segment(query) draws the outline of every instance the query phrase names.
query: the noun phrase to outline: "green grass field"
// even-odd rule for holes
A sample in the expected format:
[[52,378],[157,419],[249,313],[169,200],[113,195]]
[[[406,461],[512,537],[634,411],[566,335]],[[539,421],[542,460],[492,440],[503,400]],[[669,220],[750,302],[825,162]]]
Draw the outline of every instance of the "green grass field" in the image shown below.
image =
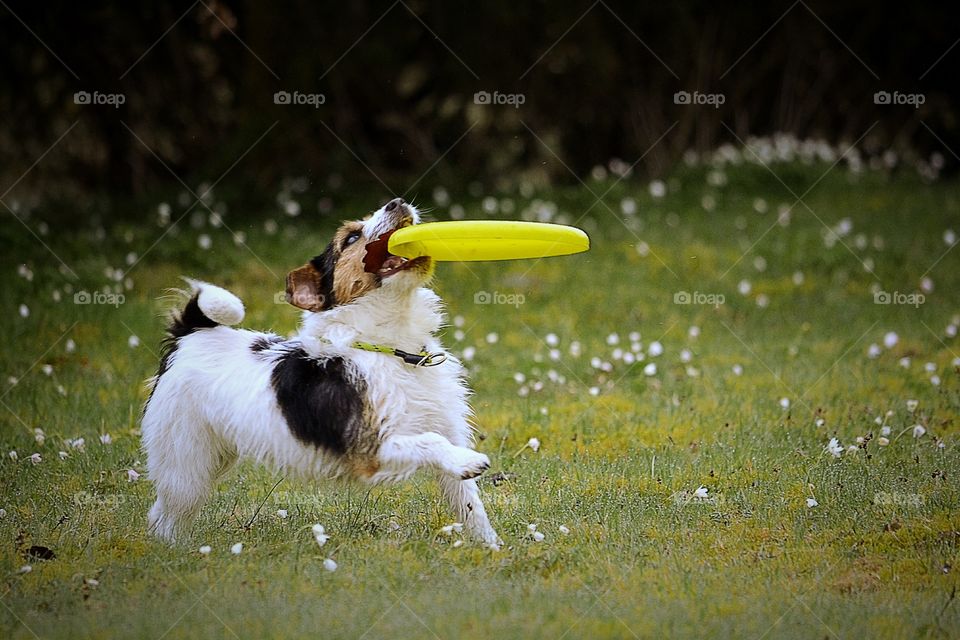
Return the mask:
[[[163,292],[186,274],[227,286],[246,302],[248,327],[292,333],[299,314],[275,299],[286,272],[320,251],[338,217],[358,217],[387,195],[333,194],[334,214],[317,215],[317,193],[296,194],[303,213],[291,218],[278,207],[253,212],[234,202],[222,220],[247,238],[245,248],[199,206],[170,233],[157,222],[157,203],[123,206],[119,220],[102,228],[93,214],[61,210],[20,211],[42,243],[10,215],[3,216],[0,425],[0,636],[5,638],[528,637],[959,638],[960,460],[958,433],[960,343],[949,335],[960,311],[960,250],[948,251],[944,232],[960,229],[960,184],[867,172],[855,178],[838,168],[816,183],[829,166],[774,166],[786,186],[757,166],[731,169],[721,179],[696,168],[676,172],[661,199],[635,179],[529,193],[455,198],[468,218],[544,216],[588,229],[594,244],[590,253],[536,262],[440,264],[434,284],[450,308],[446,345],[468,357],[482,449],[494,462],[482,484],[491,516],[506,545],[496,553],[441,531],[452,520],[429,476],[401,486],[306,485],[246,464],[227,476],[182,546],[172,549],[145,536],[145,516],[153,495],[144,471],[137,421],[162,334]],[[73,304],[76,292],[107,292],[129,268],[123,304]],[[322,549],[311,537],[312,524],[322,523],[332,538]],[[920,304],[875,304],[883,292],[904,300]],[[844,449],[838,458],[824,449],[834,436]],[[57,557],[41,560],[33,546],[50,548]],[[788,207],[815,185],[778,223],[778,209]],[[546,536],[535,542],[529,523]]]

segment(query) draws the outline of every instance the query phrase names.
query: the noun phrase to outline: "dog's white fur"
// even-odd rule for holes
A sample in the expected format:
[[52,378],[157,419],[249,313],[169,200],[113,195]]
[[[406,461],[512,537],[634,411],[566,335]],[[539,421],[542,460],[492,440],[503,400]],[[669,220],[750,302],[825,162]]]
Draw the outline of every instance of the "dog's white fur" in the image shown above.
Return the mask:
[[[389,345],[411,352],[443,350],[435,335],[443,321],[442,302],[434,292],[422,286],[423,276],[410,270],[383,279],[382,285],[347,303],[322,312],[304,312],[298,336],[283,343],[282,348],[298,345],[316,360],[342,357],[353,385],[365,390],[365,405],[377,428],[375,458],[368,474],[358,474],[347,457],[295,439],[278,405],[271,378],[279,345],[256,354],[250,347],[257,340],[277,336],[224,326],[199,329],[179,339],[163,373],[156,379],[142,420],[143,443],[147,454],[149,475],[159,495],[149,514],[149,529],[161,538],[173,542],[191,522],[218,479],[239,458],[248,458],[307,478],[353,476],[370,483],[404,480],[423,467],[436,470],[442,491],[458,518],[474,538],[494,547],[500,543],[482,504],[475,478],[490,465],[487,456],[473,450],[468,395],[461,363],[451,356],[439,367],[415,367],[389,355],[359,350],[350,345],[356,340]],[[241,322],[244,305],[233,294],[207,283],[191,282],[199,292],[198,303],[205,316],[223,325]],[[363,238],[369,242],[389,230],[383,207],[363,224]],[[415,208],[408,208],[416,223],[419,219]]]

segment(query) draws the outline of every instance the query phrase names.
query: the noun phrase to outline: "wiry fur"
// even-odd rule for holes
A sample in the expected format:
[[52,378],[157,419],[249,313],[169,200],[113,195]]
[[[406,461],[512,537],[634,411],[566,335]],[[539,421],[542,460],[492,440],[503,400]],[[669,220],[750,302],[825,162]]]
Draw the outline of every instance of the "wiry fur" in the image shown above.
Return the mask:
[[[500,540],[487,519],[475,478],[489,466],[488,457],[473,450],[467,389],[461,364],[451,357],[440,367],[414,367],[390,355],[359,350],[351,346],[355,340],[385,344],[410,352],[443,350],[435,335],[443,321],[442,302],[434,292],[422,286],[429,278],[433,267],[427,259],[385,278],[362,270],[363,245],[406,223],[419,221],[416,210],[401,203],[386,206],[365,221],[345,223],[329,248],[335,274],[303,273],[304,278],[288,280],[288,289],[302,285],[324,300],[325,311],[305,311],[298,335],[286,341],[274,335],[222,326],[200,311],[201,307],[227,321],[242,317],[242,304],[228,292],[204,283],[172,324],[159,371],[143,416],[143,442],[147,453],[149,474],[159,495],[149,514],[149,530],[172,542],[192,520],[219,477],[241,456],[308,478],[347,476],[371,483],[404,480],[423,467],[436,470],[441,488],[457,517],[476,539],[495,546]],[[273,377],[279,363],[294,355],[307,358],[320,367],[309,383],[318,389],[315,400],[303,398],[324,410],[338,412],[335,419],[307,421],[308,432],[295,434],[289,425],[279,395]],[[358,423],[348,425],[351,404],[330,393],[359,394],[363,404]],[[359,230],[363,237],[349,246],[337,245],[346,234]],[[329,370],[339,377],[326,388],[324,362],[338,365]],[[325,281],[338,288],[334,305],[322,290]],[[309,433],[309,429],[343,430],[332,433]]]

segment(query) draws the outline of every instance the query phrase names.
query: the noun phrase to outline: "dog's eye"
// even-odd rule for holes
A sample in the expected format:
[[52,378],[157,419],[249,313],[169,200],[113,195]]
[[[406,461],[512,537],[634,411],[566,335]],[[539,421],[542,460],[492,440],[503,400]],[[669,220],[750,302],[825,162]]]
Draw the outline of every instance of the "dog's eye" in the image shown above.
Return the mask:
[[357,231],[353,231],[347,236],[343,242],[343,249],[351,245],[357,241],[361,236],[361,232]]

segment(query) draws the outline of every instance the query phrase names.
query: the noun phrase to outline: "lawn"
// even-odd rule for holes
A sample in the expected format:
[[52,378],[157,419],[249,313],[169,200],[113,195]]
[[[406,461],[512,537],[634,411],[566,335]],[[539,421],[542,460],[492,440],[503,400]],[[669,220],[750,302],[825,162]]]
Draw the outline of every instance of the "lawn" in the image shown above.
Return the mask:
[[[0,458],[0,637],[224,637],[737,637],[959,637],[960,461],[960,342],[960,250],[949,251],[950,229],[960,231],[960,185],[950,180],[926,185],[908,171],[852,173],[829,164],[679,168],[663,184],[601,177],[576,186],[488,193],[473,189],[424,190],[415,200],[446,216],[548,219],[585,227],[594,244],[589,254],[535,261],[439,265],[434,283],[450,309],[445,342],[470,368],[481,448],[494,462],[482,484],[491,517],[506,544],[498,553],[461,539],[429,476],[401,486],[306,485],[246,464],[227,476],[182,546],[171,548],[145,536],[145,517],[153,495],[139,446],[138,421],[146,379],[156,368],[166,290],[186,274],[227,286],[247,303],[245,326],[291,333],[299,320],[296,310],[277,300],[285,273],[320,251],[338,218],[359,217],[387,196],[292,182],[276,203],[249,210],[221,187],[209,200],[223,222],[198,205],[170,230],[175,220],[194,202],[173,192],[135,203],[104,201],[116,214],[53,207],[18,211],[37,237],[6,213],[0,229],[3,245]],[[319,548],[309,529],[321,522],[332,539]],[[320,198],[332,198],[333,212],[317,213]],[[74,304],[85,291],[93,303]]]

